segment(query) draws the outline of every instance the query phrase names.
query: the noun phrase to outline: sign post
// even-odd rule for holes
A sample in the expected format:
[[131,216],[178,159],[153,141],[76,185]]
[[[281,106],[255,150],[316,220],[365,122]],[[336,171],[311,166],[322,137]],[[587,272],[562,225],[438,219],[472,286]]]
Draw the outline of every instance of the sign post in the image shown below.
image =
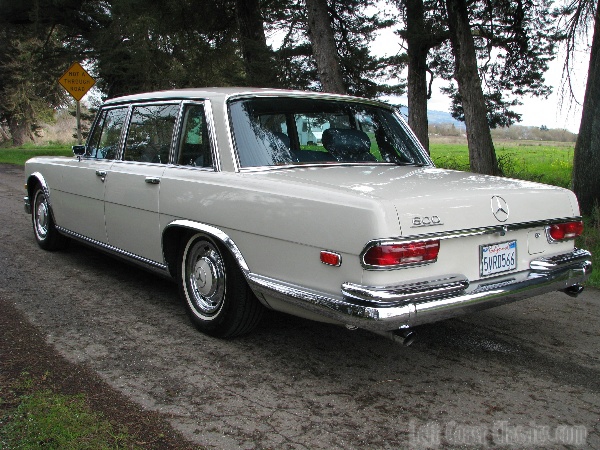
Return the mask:
[[76,101],[77,138],[80,146],[82,143],[82,138],[80,116],[80,101],[83,97],[95,83],[95,81],[78,62],[74,62],[66,72],[60,77],[58,81]]

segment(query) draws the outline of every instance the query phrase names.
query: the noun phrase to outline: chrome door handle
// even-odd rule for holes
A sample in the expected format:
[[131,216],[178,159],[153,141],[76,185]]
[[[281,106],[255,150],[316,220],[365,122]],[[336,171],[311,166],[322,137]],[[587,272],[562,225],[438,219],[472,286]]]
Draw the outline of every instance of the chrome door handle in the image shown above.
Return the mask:
[[104,182],[107,175],[107,172],[102,170],[96,170],[96,175],[100,177],[102,182]]
[[146,183],[151,184],[158,184],[160,183],[160,179],[158,178],[150,177],[146,177],[145,180]]

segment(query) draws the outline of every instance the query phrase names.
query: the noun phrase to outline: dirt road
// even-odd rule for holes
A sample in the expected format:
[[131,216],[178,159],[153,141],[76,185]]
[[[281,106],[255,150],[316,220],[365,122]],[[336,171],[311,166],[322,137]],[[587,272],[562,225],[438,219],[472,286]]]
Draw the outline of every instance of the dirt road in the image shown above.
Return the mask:
[[469,446],[501,448],[546,447],[600,448],[600,291],[588,289],[577,300],[557,293],[421,328],[417,342],[407,349],[368,332],[347,330],[272,313],[253,335],[233,340],[219,340],[198,333],[188,322],[175,285],[76,243],[64,252],[50,253],[40,250],[34,240],[29,217],[23,211],[23,177],[21,168],[0,165],[0,298],[21,310],[60,354],[95,371],[105,382],[148,410],[159,412],[191,441],[214,449],[303,448],[433,448]]

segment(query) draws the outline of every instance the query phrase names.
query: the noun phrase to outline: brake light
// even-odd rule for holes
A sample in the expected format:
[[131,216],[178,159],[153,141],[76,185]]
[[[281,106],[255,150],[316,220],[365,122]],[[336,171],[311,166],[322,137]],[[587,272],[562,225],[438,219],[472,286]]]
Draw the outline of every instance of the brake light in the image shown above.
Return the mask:
[[584,225],[582,221],[574,221],[572,222],[568,222],[550,225],[547,229],[551,241],[561,241],[574,239],[581,235],[584,229]]
[[438,256],[440,245],[440,240],[431,240],[426,241],[407,243],[377,245],[369,248],[363,257],[364,263],[369,266],[388,267],[418,264],[429,262],[435,262]]

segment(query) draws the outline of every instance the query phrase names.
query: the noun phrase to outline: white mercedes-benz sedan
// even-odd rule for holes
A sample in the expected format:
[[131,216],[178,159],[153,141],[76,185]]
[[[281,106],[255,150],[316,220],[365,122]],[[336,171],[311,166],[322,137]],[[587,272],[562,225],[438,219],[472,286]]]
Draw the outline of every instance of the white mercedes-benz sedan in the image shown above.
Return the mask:
[[583,225],[575,195],[568,190],[536,183],[436,168],[396,110],[387,104],[353,97],[305,92],[236,88],[161,91],[115,98],[102,104],[85,146],[74,146],[74,157],[38,157],[27,161],[25,210],[31,214],[35,237],[42,249],[57,250],[73,238],[175,279],[191,320],[203,332],[224,338],[252,331],[266,307],[306,318],[373,331],[397,339],[407,338],[413,327],[556,290],[575,296],[591,272],[591,253],[574,247],[574,239],[582,233]]

